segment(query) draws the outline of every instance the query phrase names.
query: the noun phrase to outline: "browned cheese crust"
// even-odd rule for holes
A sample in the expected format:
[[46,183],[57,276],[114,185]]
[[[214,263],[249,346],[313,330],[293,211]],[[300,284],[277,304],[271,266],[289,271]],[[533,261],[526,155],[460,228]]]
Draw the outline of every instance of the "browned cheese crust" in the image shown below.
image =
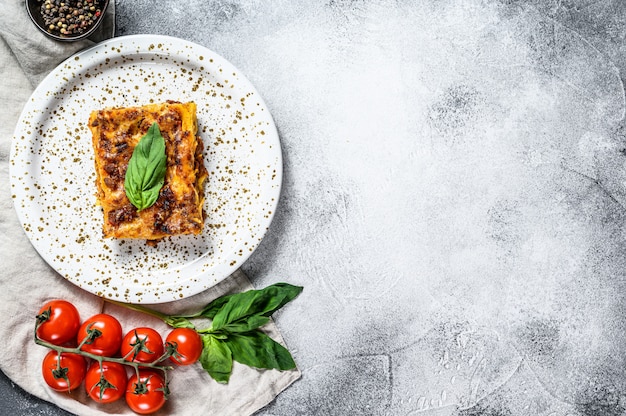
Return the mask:
[[[95,155],[97,202],[102,208],[104,214],[103,233],[104,237],[156,240],[173,235],[201,233],[204,223],[203,203],[204,199],[203,185],[207,177],[203,156],[203,143],[197,132],[196,103],[182,103],[169,101],[161,104],[153,104],[139,107],[109,108],[92,112],[89,121]],[[154,205],[139,212],[131,203],[125,194],[124,183],[125,173],[134,148],[154,122],[158,123],[166,144],[167,165],[164,184]]]

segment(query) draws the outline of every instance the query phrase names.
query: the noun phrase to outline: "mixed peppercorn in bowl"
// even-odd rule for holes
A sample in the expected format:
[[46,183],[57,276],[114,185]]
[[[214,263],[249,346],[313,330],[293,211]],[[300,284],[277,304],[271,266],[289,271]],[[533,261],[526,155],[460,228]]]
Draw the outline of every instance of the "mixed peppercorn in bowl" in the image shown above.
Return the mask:
[[92,34],[98,27],[102,21],[110,0],[26,0],[26,6],[30,17],[37,27],[50,38],[61,41],[72,41],[84,39]]

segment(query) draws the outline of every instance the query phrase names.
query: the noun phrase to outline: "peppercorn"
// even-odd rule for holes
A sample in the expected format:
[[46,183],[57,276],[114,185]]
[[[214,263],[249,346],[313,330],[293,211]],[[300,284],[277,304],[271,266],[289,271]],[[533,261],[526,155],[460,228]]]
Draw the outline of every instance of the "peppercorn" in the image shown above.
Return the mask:
[[44,21],[44,26],[47,27],[49,33],[56,35],[73,36],[80,35],[88,31],[91,27],[101,15],[101,0],[65,0],[61,2],[60,0],[38,0],[42,4],[40,11]]

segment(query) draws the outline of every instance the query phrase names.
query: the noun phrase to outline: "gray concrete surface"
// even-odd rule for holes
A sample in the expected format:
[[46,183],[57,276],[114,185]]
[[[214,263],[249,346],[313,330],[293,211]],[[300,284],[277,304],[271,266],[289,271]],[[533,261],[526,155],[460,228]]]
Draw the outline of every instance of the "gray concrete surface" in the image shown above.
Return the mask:
[[[626,3],[618,0],[514,1],[495,0],[268,2],[184,0],[117,0],[117,35],[155,33],[182,37],[218,52],[245,73],[266,100],[280,132],[285,162],[283,196],[269,235],[243,268],[258,287],[282,280],[305,286],[305,293],[275,318],[304,376],[258,414],[263,415],[348,415],[559,416],[626,415],[626,210],[626,140],[624,136],[624,72],[626,68]],[[10,414],[41,415],[66,414],[24,394],[4,378],[0,378],[0,408]]]

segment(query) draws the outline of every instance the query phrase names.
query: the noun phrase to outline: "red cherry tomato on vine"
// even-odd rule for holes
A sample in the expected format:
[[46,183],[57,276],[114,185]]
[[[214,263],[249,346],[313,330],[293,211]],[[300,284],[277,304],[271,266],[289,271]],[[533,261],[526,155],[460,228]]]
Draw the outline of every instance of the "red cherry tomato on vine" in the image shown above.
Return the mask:
[[102,403],[111,403],[121,398],[125,393],[127,385],[127,376],[125,366],[118,363],[103,361],[101,369],[98,362],[94,361],[88,368],[85,379],[85,385],[86,391],[91,398],[97,402]]
[[166,387],[162,375],[157,372],[148,370],[139,370],[139,379],[136,373],[132,375],[128,382],[125,398],[128,405],[134,413],[143,414],[150,414],[155,412],[162,408],[166,401],[165,392]]
[[122,327],[118,320],[113,316],[106,314],[97,314],[86,320],[79,329],[77,337],[77,343],[80,344],[87,337],[91,334],[98,335],[93,337],[82,346],[81,350],[98,355],[112,357],[119,351],[122,340]]
[[163,341],[161,335],[153,329],[145,327],[139,327],[128,332],[123,338],[121,348],[121,354],[124,360],[145,363],[151,363],[163,356],[164,350]]
[[61,345],[67,342],[75,339],[78,330],[80,326],[80,318],[79,313],[75,306],[69,302],[62,300],[53,300],[43,305],[37,315],[38,322],[42,322],[37,329],[37,336],[41,339],[56,345]]
[[175,364],[182,365],[189,365],[195,363],[199,358],[202,352],[203,344],[201,337],[196,331],[190,328],[175,328],[166,336],[166,348],[175,348],[175,350],[170,358]]
[[44,380],[52,390],[69,392],[80,386],[85,377],[86,369],[86,362],[84,358],[78,354],[68,353],[61,353],[59,362],[59,352],[52,350],[46,354],[42,363],[42,373]]

